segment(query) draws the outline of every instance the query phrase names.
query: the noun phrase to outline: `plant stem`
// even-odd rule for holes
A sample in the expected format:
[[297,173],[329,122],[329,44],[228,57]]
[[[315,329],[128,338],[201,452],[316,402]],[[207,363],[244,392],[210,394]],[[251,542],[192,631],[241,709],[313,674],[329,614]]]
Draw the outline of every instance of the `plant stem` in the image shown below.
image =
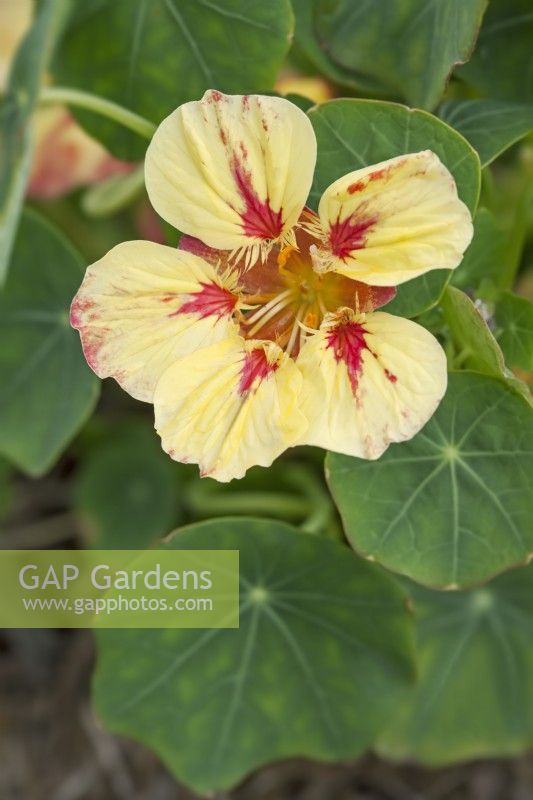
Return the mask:
[[55,103],[82,108],[99,114],[120,124],[147,139],[151,139],[156,129],[156,125],[146,119],[111,101],[85,91],[64,87],[46,87],[41,90],[39,98],[39,103]]

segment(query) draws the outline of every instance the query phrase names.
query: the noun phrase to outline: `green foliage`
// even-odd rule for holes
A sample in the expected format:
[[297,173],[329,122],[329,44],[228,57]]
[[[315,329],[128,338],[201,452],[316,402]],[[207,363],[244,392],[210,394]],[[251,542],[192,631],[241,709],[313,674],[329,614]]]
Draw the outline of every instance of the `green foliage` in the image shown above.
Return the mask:
[[[336,179],[349,172],[402,154],[429,149],[433,150],[453,174],[457,184],[459,195],[473,213],[476,207],[480,188],[480,166],[477,154],[464,138],[439,119],[424,111],[413,111],[401,105],[387,102],[349,99],[331,101],[314,108],[309,113],[318,140],[318,161],[309,204],[316,208],[322,192]],[[450,271],[439,270],[411,281],[398,289],[397,297],[387,306],[387,311],[403,316],[414,317],[437,303],[450,277]]]
[[533,17],[530,0],[491,0],[480,32],[475,51],[469,62],[457,70],[457,75],[465,81],[484,97],[515,102],[531,103],[533,99],[533,49],[531,45],[533,38]]
[[[81,88],[117,102],[156,123],[182,103],[199,98],[209,87],[230,93],[245,93],[270,89],[288,48],[293,22],[289,0],[250,0],[245,5],[239,0],[210,1],[203,0],[138,0],[132,9],[131,0],[85,0],[77,9],[54,63],[54,74],[58,82]],[[86,128],[118,156],[125,159],[139,159],[144,155],[145,143],[126,133],[115,124],[99,117],[78,111],[77,116]]]
[[96,549],[142,549],[148,547],[157,539],[169,533],[180,520],[179,499],[180,468],[163,453],[159,440],[148,421],[139,420],[121,425],[118,430],[106,431],[103,439],[90,449],[77,476],[75,486],[75,507],[87,527],[90,538],[90,546]]
[[87,366],[83,357],[77,333],[70,328],[68,312],[72,298],[82,280],[84,267],[80,257],[59,232],[33,212],[27,212],[22,219],[15,244],[11,268],[6,285],[0,296],[0,451],[22,469],[32,475],[41,475],[52,465],[94,408],[100,383]]
[[387,757],[415,759],[429,765],[440,765],[469,759],[518,755],[533,745],[533,686],[531,678],[533,671],[533,565],[501,576],[485,586],[468,592],[436,592],[409,584],[417,622],[419,681],[412,695],[401,703],[379,743],[379,752]]
[[496,336],[508,362],[512,366],[517,366],[525,370],[533,371],[533,304],[526,298],[518,296],[506,291],[502,293],[496,305],[495,318],[498,328]]
[[462,264],[453,272],[451,280],[454,286],[463,289],[477,289],[482,282],[489,280],[495,283],[507,261],[508,255],[508,247],[507,238],[499,225],[494,213],[486,208],[480,206],[474,219],[474,235],[471,243],[464,256]]
[[457,349],[461,358],[461,364],[468,369],[499,377],[507,377],[503,355],[485,320],[470,298],[460,290],[448,286],[441,301],[441,306],[451,334],[451,338]]
[[413,680],[411,622],[403,593],[391,579],[338,544],[301,534],[286,524],[252,519],[228,519],[203,523],[178,531],[168,546],[178,549],[240,549],[241,600],[240,628],[232,630],[133,630],[99,631],[95,697],[98,713],[112,730],[139,739],[156,750],[176,776],[201,792],[232,786],[252,769],[267,761],[296,755],[329,760],[352,757],[362,752],[374,739]]
[[367,76],[386,88],[389,94],[406,100],[410,105],[431,110],[437,105],[443,93],[447,79],[455,64],[465,61],[470,55],[488,0],[443,0],[421,4],[419,0],[401,0],[392,4],[387,0],[361,0],[355,5],[352,0],[319,0],[315,7],[315,32],[322,48],[332,61],[346,70]]
[[[111,729],[151,746],[177,777],[201,792],[227,789],[263,763],[292,756],[329,760],[354,758],[375,744],[384,755],[441,765],[461,759],[518,754],[533,743],[531,707],[533,566],[494,575],[527,562],[533,551],[531,508],[533,437],[530,396],[511,368],[525,381],[533,370],[533,311],[527,295],[533,231],[533,65],[531,0],[490,0],[457,0],[83,0],[41,0],[35,22],[18,52],[0,109],[0,284],[5,274],[30,170],[32,117],[38,101],[68,103],[87,131],[119,158],[140,161],[155,125],[181,103],[199,99],[209,87],[230,93],[275,93],[274,82],[284,66],[322,75],[351,96],[317,105],[299,94],[288,98],[309,114],[318,142],[318,160],[309,205],[316,209],[323,190],[344,174],[405,153],[432,149],[452,173],[460,196],[474,217],[474,238],[457,271],[436,270],[401,286],[386,311],[419,320],[440,338],[452,370],[446,395],[433,417],[411,441],[393,445],[375,463],[330,453],[325,464],[332,501],[321,474],[323,454],[306,447],[287,454],[268,470],[253,468],[241,482],[222,485],[195,477],[164,455],[148,414],[133,418],[122,393],[107,386],[98,414],[69,451],[59,478],[92,548],[239,549],[241,564],[241,620],[239,629],[99,630],[95,698],[98,714]],[[31,210],[22,218],[4,291],[0,293],[0,518],[7,512],[12,465],[35,477],[52,467],[95,408],[100,384],[85,364],[77,334],[69,327],[68,308],[85,270],[79,254],[57,230]],[[144,169],[140,163],[130,175],[115,175],[62,201],[41,206],[95,260],[110,245],[126,238],[159,237],[159,229],[140,204]],[[207,519],[179,530],[169,542],[161,541],[176,524]],[[404,576],[399,585],[382,567]],[[284,63],[294,29],[294,47]]]
[[329,453],[326,463],[328,482],[343,519],[346,534],[356,551],[423,584],[436,587],[465,587],[488,579],[494,574],[528,559],[533,549],[533,533],[527,499],[531,497],[533,473],[533,432],[530,404],[502,380],[470,372],[459,372],[450,374],[447,393],[437,411],[421,432],[408,442],[392,445],[376,463]]
[[502,153],[533,130],[533,107],[509,102],[489,100],[461,100],[459,101],[448,101],[439,109],[439,116],[452,127],[459,131],[471,144],[478,153],[483,167],[488,165]]
[[0,286],[4,283],[23,201],[32,153],[30,130],[31,116],[38,97],[41,82],[51,56],[52,51],[65,19],[70,0],[44,0],[34,24],[26,36],[11,67],[6,93],[0,103],[0,152],[2,156],[0,163]]
[[322,0],[291,0],[295,17],[294,46],[292,53],[298,63],[304,61],[304,68],[311,64],[311,70],[317,69],[331,80],[341,85],[364,91],[374,92],[379,96],[382,91],[382,87],[367,76],[344,69],[341,65],[332,62],[318,40],[315,24],[315,19],[319,4]]
[[9,462],[0,457],[0,524],[9,511],[11,502],[11,481],[10,481],[12,470]]

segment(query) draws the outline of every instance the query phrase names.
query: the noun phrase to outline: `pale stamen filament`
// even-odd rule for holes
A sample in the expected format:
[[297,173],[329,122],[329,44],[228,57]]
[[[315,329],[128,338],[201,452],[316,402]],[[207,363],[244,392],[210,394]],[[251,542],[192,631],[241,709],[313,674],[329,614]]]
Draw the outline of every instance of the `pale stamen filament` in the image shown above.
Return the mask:
[[294,291],[290,289],[283,292],[246,320],[246,324],[251,324],[256,323],[248,333],[248,336],[253,336],[271,319],[275,316],[292,302],[294,295]]
[[287,354],[290,356],[295,345],[297,337],[300,332],[300,323],[306,312],[309,306],[308,304],[302,304],[298,310],[292,328],[291,332],[286,349]]
[[293,289],[288,289],[274,296],[269,302],[262,306],[253,314],[247,317],[246,324],[253,324],[263,316],[270,311],[270,309],[278,305],[282,301],[283,301],[293,293]]

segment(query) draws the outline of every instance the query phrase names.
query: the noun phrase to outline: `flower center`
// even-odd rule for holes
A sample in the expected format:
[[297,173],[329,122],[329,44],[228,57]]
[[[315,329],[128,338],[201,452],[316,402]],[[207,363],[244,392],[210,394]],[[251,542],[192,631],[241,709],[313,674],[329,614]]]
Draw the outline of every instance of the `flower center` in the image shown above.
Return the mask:
[[387,296],[383,301],[377,295],[383,291],[332,272],[320,273],[315,270],[313,262],[316,249],[321,241],[300,228],[296,230],[296,247],[290,246],[274,248],[265,262],[257,264],[241,276],[242,302],[246,310],[241,317],[241,332],[245,338],[273,340],[290,355],[296,356],[309,333],[319,328],[326,314],[335,311],[340,307],[347,307],[362,312],[371,310],[391,298],[391,290],[385,289]]

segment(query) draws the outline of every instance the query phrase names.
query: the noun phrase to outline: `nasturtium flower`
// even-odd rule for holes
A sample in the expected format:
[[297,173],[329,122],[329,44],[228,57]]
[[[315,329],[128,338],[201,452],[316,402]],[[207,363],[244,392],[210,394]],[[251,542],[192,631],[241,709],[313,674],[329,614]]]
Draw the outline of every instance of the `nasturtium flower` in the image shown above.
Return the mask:
[[432,415],[446,390],[446,357],[436,339],[419,324],[376,310],[394,297],[395,286],[433,269],[454,269],[473,235],[470,214],[457,195],[454,179],[431,150],[401,156],[345,175],[324,190],[317,214],[305,207],[316,161],[316,140],[308,116],[282,97],[228,96],[211,90],[200,100],[182,105],[160,124],[147,151],[146,183],[151,202],[160,215],[183,233],[178,249],[144,241],[121,243],[89,268],[72,306],[71,323],[80,331],[87,362],[100,377],[113,376],[131,396],[154,404],[156,427],[166,451],[177,461],[198,463],[202,473],[224,482],[242,476],[251,465],[268,465],[288,447],[306,443],[370,460],[379,457],[390,443],[411,439]]

